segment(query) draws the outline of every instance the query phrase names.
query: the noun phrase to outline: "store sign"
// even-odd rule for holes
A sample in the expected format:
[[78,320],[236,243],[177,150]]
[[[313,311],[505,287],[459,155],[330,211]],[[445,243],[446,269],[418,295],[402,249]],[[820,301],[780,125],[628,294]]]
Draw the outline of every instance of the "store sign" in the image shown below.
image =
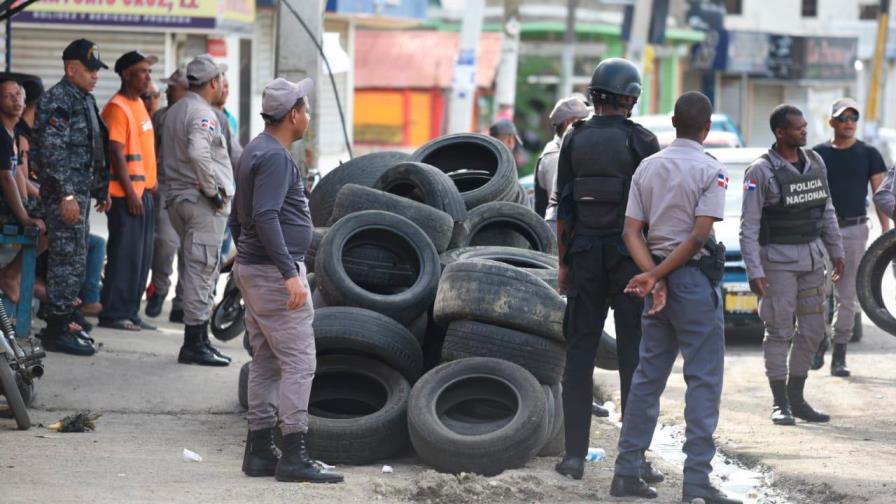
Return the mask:
[[785,80],[809,79],[814,80],[850,80],[855,78],[855,61],[858,56],[858,42],[856,38],[842,37],[807,37],[751,32],[728,32],[728,36],[724,71]]
[[220,26],[223,22],[234,21],[251,24],[254,20],[254,1],[250,0],[41,0],[30,5],[13,18],[14,23],[49,24],[106,25],[174,28],[196,28],[213,29]]

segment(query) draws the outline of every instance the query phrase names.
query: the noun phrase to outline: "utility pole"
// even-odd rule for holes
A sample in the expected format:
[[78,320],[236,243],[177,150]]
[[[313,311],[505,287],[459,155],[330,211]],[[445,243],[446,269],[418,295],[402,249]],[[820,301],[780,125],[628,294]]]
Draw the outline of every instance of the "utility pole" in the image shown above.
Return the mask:
[[316,98],[319,94],[320,86],[325,84],[318,79],[321,74],[321,59],[315,44],[308,37],[313,37],[317,44],[322,44],[324,0],[280,0],[277,14],[278,20],[275,65],[275,75],[294,82],[310,76],[315,82],[315,89],[312,93],[310,100],[312,120],[305,138],[300,142],[293,144],[293,156],[305,170],[316,166],[319,152],[319,119],[319,102]]
[[[633,13],[631,31],[626,51],[626,58],[633,62],[642,72],[642,79],[646,80],[645,70],[648,63],[647,59],[647,44],[652,14],[653,0],[636,0]],[[640,101],[633,113],[637,114],[640,107]]]
[[496,95],[495,119],[513,119],[517,81],[520,38],[520,17],[519,12],[520,0],[504,0],[504,16],[501,60],[498,68],[495,97]]
[[576,34],[576,13],[578,6],[579,0],[567,0],[567,12],[563,46],[561,57],[561,66],[560,81],[557,90],[557,100],[565,98],[571,95],[573,90],[574,65]]
[[465,13],[462,21],[458,53],[455,66],[449,105],[448,133],[470,132],[476,88],[475,76],[477,57],[477,48],[480,41],[483,21],[484,7],[484,0],[467,0]]
[[882,71],[889,27],[889,18],[890,0],[880,0],[878,19],[878,29],[870,82],[869,87],[865,113],[866,125],[874,125],[869,132],[872,136],[877,137],[876,124],[878,117],[879,101],[879,97],[882,84]]

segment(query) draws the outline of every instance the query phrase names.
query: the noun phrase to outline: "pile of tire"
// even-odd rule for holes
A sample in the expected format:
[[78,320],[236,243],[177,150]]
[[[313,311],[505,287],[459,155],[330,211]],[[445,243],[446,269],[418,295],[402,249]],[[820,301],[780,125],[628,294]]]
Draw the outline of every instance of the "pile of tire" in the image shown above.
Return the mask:
[[311,194],[310,205],[315,228],[313,242],[306,256],[315,310],[314,328],[318,361],[309,405],[311,454],[323,462],[358,465],[395,456],[411,446],[426,463],[443,472],[492,475],[524,464],[537,454],[556,455],[563,451],[563,428],[560,384],[566,358],[561,326],[566,301],[556,292],[557,274],[556,240],[545,222],[522,202],[525,194],[517,181],[514,160],[505,145],[483,135],[467,134],[437,138],[407,158],[398,153],[379,153],[358,157],[325,176]]

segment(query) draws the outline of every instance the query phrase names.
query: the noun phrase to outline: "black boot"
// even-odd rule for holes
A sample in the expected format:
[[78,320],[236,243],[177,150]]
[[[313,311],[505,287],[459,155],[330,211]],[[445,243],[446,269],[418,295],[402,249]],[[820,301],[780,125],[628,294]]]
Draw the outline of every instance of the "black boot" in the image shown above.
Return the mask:
[[771,419],[775,425],[785,425],[790,426],[795,425],[795,420],[791,411],[791,407],[788,398],[786,381],[782,380],[770,380],[769,381],[773,396],[774,403]]
[[169,321],[173,323],[184,323],[184,313],[183,309],[177,308],[172,308],[169,314]]
[[228,363],[232,361],[231,357],[221,352],[215,347],[210,343],[209,334],[209,322],[207,321],[202,324],[202,341],[205,346],[215,355],[220,358],[226,360]]
[[831,375],[838,377],[849,377],[851,374],[850,370],[846,367],[846,358],[847,344],[835,344],[832,355],[831,366]]
[[592,405],[592,414],[596,417],[604,418],[609,417],[610,411],[601,405],[595,402]]
[[269,428],[254,431],[250,430],[248,432],[242,470],[248,476],[253,477],[274,476],[276,471],[277,462],[279,458],[278,450],[274,447],[273,438],[273,428]]
[[217,356],[208,349],[202,341],[202,325],[186,325],[184,333],[184,343],[180,350],[178,358],[178,362],[184,364],[195,364],[209,366],[228,366],[230,362]]
[[583,478],[584,468],[584,459],[576,457],[567,457],[569,456],[563,458],[560,462],[555,465],[555,471],[562,475],[576,480],[580,480]]
[[616,497],[623,497],[627,496],[640,497],[650,499],[656,498],[658,494],[655,489],[649,486],[643,479],[636,477],[631,477],[618,475],[614,475],[611,484],[609,495]]
[[824,365],[824,358],[825,354],[829,347],[830,341],[829,343],[830,338],[826,335],[822,340],[819,346],[813,359],[813,362],[811,366],[811,370],[817,370],[821,369]]
[[653,467],[650,462],[645,460],[642,464],[640,468],[640,477],[647,483],[654,484],[663,482],[665,478],[663,473]]
[[282,435],[283,443],[283,452],[276,466],[275,478],[279,481],[290,482],[335,483],[343,482],[343,476],[337,473],[325,472],[309,455],[307,449],[307,433],[298,432]]
[[78,337],[69,327],[70,315],[47,315],[47,326],[38,336],[41,340],[46,351],[58,352],[82,356],[91,356],[96,353],[96,349],[90,342]]
[[149,317],[154,318],[158,317],[161,313],[163,306],[164,300],[165,299],[156,293],[154,291],[152,295],[148,295],[146,299],[145,314]]
[[804,389],[807,376],[798,377],[791,375],[787,385],[787,393],[790,403],[793,416],[811,422],[823,423],[830,421],[830,416],[811,407],[804,398]]
[[709,484],[703,485],[697,485],[685,483],[683,486],[682,499],[682,503],[689,503],[698,502],[701,504],[742,504],[741,500],[730,498],[722,491]]

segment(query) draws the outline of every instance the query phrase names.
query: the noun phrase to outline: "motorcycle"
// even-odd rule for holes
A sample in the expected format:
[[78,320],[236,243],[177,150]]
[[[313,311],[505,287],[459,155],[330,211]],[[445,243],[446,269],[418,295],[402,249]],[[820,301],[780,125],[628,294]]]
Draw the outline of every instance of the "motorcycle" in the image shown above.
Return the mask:
[[218,340],[226,342],[231,340],[244,333],[245,329],[245,309],[240,292],[235,283],[232,271],[235,260],[232,258],[221,266],[221,272],[229,275],[224,290],[222,299],[214,308],[211,319],[210,328],[212,333]]
[[0,393],[6,398],[7,408],[16,422],[19,430],[26,430],[30,428],[30,419],[27,409],[34,395],[34,380],[43,376],[44,372],[42,360],[46,355],[38,340],[34,338],[17,338],[12,324],[4,305],[0,302],[0,329],[3,333],[0,339],[0,352],[3,356],[0,360]]

